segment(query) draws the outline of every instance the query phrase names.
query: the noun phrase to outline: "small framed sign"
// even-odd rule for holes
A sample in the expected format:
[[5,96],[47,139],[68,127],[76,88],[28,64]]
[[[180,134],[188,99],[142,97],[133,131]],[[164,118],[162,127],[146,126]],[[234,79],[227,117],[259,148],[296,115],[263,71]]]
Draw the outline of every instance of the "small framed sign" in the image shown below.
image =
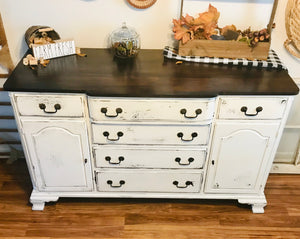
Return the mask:
[[76,51],[75,44],[74,40],[57,40],[53,43],[45,44],[32,44],[32,48],[34,57],[37,59],[43,58],[44,59],[50,59],[64,56],[76,54]]

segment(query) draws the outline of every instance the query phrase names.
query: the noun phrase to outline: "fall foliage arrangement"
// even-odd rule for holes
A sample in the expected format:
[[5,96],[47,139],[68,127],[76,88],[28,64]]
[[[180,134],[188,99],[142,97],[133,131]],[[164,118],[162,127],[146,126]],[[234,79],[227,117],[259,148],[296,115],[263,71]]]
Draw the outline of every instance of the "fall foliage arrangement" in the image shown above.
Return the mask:
[[255,47],[258,42],[268,42],[270,39],[270,34],[266,28],[262,29],[258,31],[252,31],[250,27],[247,29],[242,31],[237,29],[235,25],[228,25],[222,28],[218,27],[218,20],[220,16],[220,12],[215,7],[210,4],[208,10],[208,11],[201,13],[195,18],[187,14],[179,19],[173,19],[173,23],[174,25],[173,30],[175,39],[180,41],[184,44],[191,40],[197,39],[218,40],[231,40],[236,41],[245,42],[251,47]]

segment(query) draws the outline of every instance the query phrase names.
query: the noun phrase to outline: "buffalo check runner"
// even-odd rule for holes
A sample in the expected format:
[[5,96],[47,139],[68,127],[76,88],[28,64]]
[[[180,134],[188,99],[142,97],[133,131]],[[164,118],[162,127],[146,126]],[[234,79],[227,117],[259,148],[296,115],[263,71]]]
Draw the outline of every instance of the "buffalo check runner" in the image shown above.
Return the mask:
[[171,59],[175,59],[179,61],[184,61],[202,63],[219,64],[250,67],[263,68],[282,70],[287,70],[287,69],[278,56],[275,52],[275,51],[271,49],[270,48],[268,57],[266,61],[262,60],[248,60],[243,58],[239,59],[222,58],[212,57],[189,56],[182,56],[177,54],[177,49],[172,47],[166,46],[163,51],[164,57]]

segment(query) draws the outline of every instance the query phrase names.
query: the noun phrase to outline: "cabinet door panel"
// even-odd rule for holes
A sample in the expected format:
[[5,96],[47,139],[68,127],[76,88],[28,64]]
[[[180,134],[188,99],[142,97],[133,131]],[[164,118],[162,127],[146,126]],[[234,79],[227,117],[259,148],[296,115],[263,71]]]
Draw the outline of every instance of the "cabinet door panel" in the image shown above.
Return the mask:
[[71,123],[67,121],[32,121],[22,120],[26,144],[29,149],[30,159],[32,163],[37,186],[41,191],[78,191],[91,189],[92,185],[92,179],[90,167],[90,161],[88,143],[85,122],[83,121],[72,121]]
[[223,193],[249,193],[257,192],[259,189],[259,185],[264,172],[263,170],[268,162],[279,126],[278,122],[265,124],[259,123],[217,122],[215,128],[213,142],[214,146],[211,151],[209,170],[206,185],[206,192]]

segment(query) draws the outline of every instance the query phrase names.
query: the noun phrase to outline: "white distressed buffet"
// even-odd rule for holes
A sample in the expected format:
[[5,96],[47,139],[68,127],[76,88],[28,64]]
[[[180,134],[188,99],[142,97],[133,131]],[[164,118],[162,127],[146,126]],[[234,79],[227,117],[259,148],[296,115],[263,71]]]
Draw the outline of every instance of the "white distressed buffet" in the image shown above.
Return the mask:
[[52,60],[47,68],[30,69],[20,63],[16,68],[4,86],[9,91],[33,186],[33,190],[30,199],[34,210],[43,210],[45,202],[56,201],[61,197],[149,198],[220,199],[236,199],[240,204],[251,204],[253,213],[263,213],[267,202],[264,193],[264,189],[275,154],[294,96],[298,93],[298,89],[286,71],[282,71],[187,63],[176,65],[174,61],[164,59],[161,50],[142,50],[136,59],[128,61],[121,61],[113,58],[106,49],[86,49],[88,58],[73,56]]

